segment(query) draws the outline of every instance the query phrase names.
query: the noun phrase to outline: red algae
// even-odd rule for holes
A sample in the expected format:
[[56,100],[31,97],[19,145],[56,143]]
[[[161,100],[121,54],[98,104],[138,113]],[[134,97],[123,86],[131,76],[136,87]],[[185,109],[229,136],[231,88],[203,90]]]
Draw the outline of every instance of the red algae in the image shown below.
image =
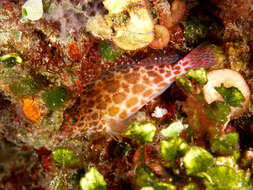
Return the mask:
[[75,61],[77,61],[81,59],[82,57],[82,55],[81,50],[76,42],[72,42],[71,44],[70,42],[67,46],[67,50],[69,57]]
[[207,137],[210,140],[216,138],[223,129],[223,126],[219,126],[216,122],[212,121],[210,121],[205,113],[204,108],[204,104],[200,102],[200,101],[193,97],[188,96],[186,100],[187,101],[183,103],[183,111],[187,114],[188,122],[194,132],[194,137],[193,137],[195,142],[200,145],[205,146],[206,140]]
[[183,18],[186,8],[186,4],[184,1],[180,0],[174,0],[171,5],[166,1],[156,1],[154,2],[154,6],[157,10],[159,14],[160,18],[159,23],[169,29],[173,28],[174,26],[178,24],[181,19]]
[[220,18],[223,23],[225,27],[225,38],[236,39],[238,39],[244,36],[244,35],[249,37],[251,42],[253,39],[252,31],[253,25],[253,17],[249,15],[253,14],[252,4],[252,0],[233,0],[227,1],[211,0],[211,1],[215,6],[219,8],[219,11],[214,11],[216,15]]

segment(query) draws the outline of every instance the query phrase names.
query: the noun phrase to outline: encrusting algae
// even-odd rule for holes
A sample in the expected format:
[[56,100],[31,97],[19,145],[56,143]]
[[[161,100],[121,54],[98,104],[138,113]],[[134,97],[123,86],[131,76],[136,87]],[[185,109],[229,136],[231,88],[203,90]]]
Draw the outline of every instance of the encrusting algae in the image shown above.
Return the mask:
[[39,122],[41,118],[41,112],[39,104],[41,102],[37,99],[35,99],[31,97],[27,97],[29,98],[24,98],[22,99],[23,111],[26,117],[30,120],[34,122]]

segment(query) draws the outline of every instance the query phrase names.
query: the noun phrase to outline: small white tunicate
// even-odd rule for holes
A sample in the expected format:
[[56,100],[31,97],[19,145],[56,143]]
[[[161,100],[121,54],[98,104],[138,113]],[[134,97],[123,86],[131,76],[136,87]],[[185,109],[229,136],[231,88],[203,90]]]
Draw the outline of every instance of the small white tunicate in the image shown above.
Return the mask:
[[33,21],[38,20],[43,16],[43,9],[42,0],[27,0],[22,7],[22,12],[24,17],[28,19]]
[[151,117],[161,118],[168,113],[167,109],[163,108],[161,108],[158,106],[157,106],[154,111],[151,115],[153,116]]

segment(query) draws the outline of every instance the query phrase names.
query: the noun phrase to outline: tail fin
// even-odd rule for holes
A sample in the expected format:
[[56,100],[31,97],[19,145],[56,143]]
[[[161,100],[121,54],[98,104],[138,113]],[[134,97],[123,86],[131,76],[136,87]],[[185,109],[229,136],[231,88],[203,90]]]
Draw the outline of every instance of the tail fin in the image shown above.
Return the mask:
[[219,47],[214,45],[207,42],[204,42],[197,47],[186,56],[178,62],[182,62],[179,64],[190,66],[192,69],[201,68],[199,67],[208,68],[217,63],[220,58],[220,56],[223,56],[223,51]]

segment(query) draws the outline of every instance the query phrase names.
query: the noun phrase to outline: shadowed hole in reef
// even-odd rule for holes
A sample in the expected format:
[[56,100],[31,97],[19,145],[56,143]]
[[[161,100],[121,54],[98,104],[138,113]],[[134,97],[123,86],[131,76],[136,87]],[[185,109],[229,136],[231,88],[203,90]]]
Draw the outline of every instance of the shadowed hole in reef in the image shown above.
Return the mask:
[[4,109],[5,108],[9,105],[11,104],[11,102],[5,98],[3,94],[1,92],[0,94],[0,109]]
[[239,117],[239,118],[232,121],[231,122],[232,126],[235,126],[239,135],[239,141],[241,150],[246,150],[250,148],[253,148],[253,138],[252,140],[253,132],[253,115],[252,115],[249,117],[242,115],[244,116]]

